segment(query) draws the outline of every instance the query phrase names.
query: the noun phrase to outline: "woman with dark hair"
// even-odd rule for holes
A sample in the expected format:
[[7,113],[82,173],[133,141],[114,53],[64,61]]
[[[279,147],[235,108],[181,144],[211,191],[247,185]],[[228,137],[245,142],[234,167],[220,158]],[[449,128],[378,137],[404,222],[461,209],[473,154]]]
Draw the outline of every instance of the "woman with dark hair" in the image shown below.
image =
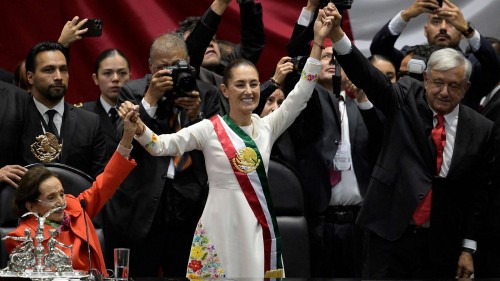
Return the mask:
[[119,49],[107,49],[99,54],[96,60],[92,77],[95,85],[99,87],[100,95],[99,100],[83,103],[82,108],[88,111],[98,114],[100,118],[106,142],[106,147],[105,158],[106,162],[112,156],[117,145],[120,137],[116,132],[116,122],[118,118],[116,106],[120,88],[131,79],[130,64],[128,58]]
[[[41,165],[37,165],[29,169],[19,182],[15,197],[15,209],[20,216],[28,212],[34,212],[41,218],[55,207],[65,207],[47,216],[44,223],[44,234],[47,239],[42,243],[46,249],[49,236],[49,231],[55,229],[58,234],[57,238],[62,244],[73,245],[72,265],[75,270],[89,271],[89,259],[87,249],[87,242],[90,246],[91,254],[91,264],[106,276],[106,269],[100,244],[93,224],[90,219],[97,215],[102,208],[129,173],[136,165],[134,160],[128,160],[132,146],[132,141],[137,125],[129,120],[135,119],[136,113],[130,111],[124,118],[124,132],[118,148],[105,168],[103,173],[99,175],[91,187],[81,193],[76,197],[64,193],[64,189],[56,174]],[[34,216],[27,216],[21,220],[19,226],[8,236],[23,236],[26,228],[31,229],[31,236],[35,235],[38,223]],[[8,252],[10,253],[22,242],[14,239],[4,241]],[[81,205],[83,199],[87,203],[84,211]],[[88,214],[87,223],[83,211]],[[88,225],[88,242],[86,232],[86,225]],[[69,256],[70,250],[64,252]]]
[[100,92],[101,102],[103,101],[113,108],[116,104],[119,90],[122,85],[129,81],[131,76],[129,59],[119,49],[107,49],[99,54],[96,60],[94,68],[94,73],[91,75],[94,82],[99,88]]
[[[234,60],[226,67],[221,90],[230,103],[230,113],[222,117],[217,115],[199,122],[172,134],[156,135],[139,120],[135,138],[153,155],[162,155],[181,156],[184,152],[196,149],[204,153],[210,187],[208,198],[202,215],[195,230],[187,270],[187,277],[191,279],[197,278],[284,277],[280,237],[267,181],[267,173],[271,147],[280,134],[291,124],[305,106],[313,91],[321,66],[319,61],[322,44],[330,29],[333,19],[329,15],[333,7],[333,3],[323,10],[320,10],[314,26],[314,46],[302,73],[301,78],[280,108],[263,118],[253,113],[259,102],[260,97],[259,76],[255,64],[243,59]],[[120,107],[120,116],[132,110],[137,110],[137,106],[126,100]]]

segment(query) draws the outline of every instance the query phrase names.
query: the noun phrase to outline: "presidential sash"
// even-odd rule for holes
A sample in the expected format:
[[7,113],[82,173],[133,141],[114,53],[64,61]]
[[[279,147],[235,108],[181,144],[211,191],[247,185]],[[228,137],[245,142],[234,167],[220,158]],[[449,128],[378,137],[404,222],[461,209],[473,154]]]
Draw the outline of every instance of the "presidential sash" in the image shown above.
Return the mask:
[[281,239],[269,189],[267,177],[263,161],[257,146],[251,137],[246,134],[227,114],[223,117],[216,115],[210,118],[214,126],[216,133],[234,172],[239,184],[255,216],[262,228],[263,232],[265,268],[265,277],[284,277],[281,250]]

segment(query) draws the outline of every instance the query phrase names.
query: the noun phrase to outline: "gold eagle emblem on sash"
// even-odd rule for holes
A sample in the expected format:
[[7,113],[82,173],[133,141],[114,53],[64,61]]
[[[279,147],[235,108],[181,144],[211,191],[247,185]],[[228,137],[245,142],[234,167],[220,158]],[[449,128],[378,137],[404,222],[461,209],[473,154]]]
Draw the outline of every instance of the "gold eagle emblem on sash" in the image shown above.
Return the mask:
[[44,163],[48,163],[54,161],[60,154],[62,148],[62,144],[59,144],[57,137],[53,133],[47,132],[44,134],[36,137],[36,141],[31,146],[31,151],[35,157],[39,160]]
[[237,170],[246,174],[247,174],[257,169],[261,161],[262,160],[258,159],[257,154],[253,149],[249,147],[247,147],[240,149],[235,155],[235,156],[232,160],[232,162],[234,166]]

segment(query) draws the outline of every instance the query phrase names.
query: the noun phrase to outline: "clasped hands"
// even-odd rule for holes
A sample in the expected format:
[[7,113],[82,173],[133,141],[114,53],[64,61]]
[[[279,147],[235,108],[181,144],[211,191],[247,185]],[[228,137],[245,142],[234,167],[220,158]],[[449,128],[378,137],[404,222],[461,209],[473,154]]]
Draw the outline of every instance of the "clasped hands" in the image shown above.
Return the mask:
[[120,118],[124,121],[124,126],[128,126],[129,125],[135,127],[135,135],[142,135],[145,129],[145,126],[139,116],[139,105],[134,104],[130,101],[126,101],[122,103],[118,109],[118,114]]

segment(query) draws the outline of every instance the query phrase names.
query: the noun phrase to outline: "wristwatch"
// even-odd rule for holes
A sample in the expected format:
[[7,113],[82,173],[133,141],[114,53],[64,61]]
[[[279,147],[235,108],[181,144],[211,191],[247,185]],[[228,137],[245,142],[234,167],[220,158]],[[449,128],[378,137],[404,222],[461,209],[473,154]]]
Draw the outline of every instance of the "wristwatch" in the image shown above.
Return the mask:
[[469,21],[467,25],[467,30],[463,31],[462,34],[463,35],[468,38],[475,30]]

